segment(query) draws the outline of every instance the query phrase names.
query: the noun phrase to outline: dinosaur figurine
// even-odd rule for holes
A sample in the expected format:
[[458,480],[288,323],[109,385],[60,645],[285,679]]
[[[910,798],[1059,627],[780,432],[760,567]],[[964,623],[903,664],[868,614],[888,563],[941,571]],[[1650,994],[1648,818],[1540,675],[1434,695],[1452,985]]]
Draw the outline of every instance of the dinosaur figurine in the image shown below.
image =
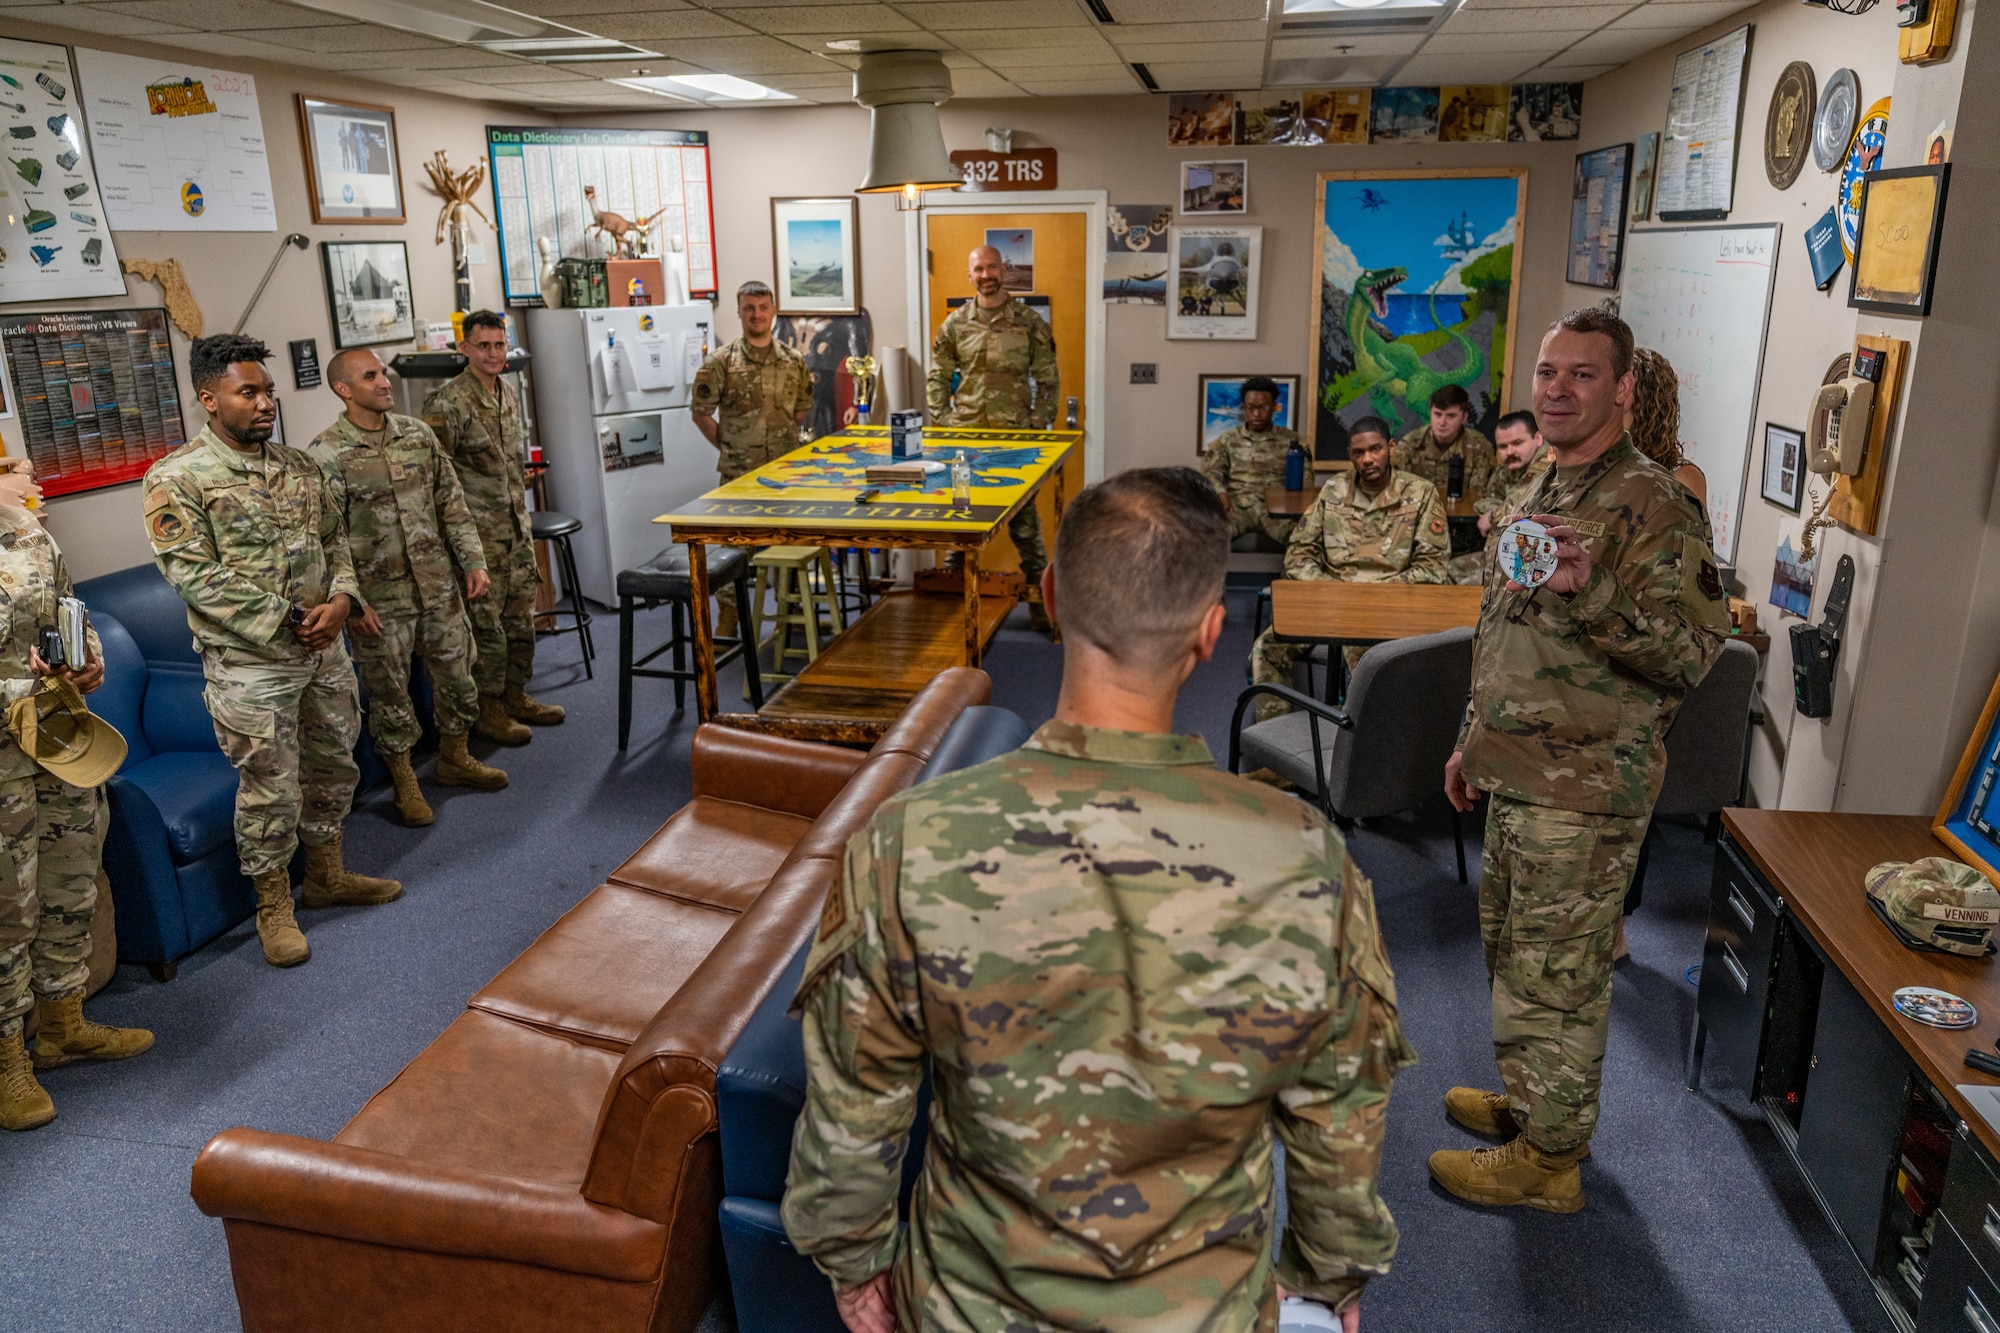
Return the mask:
[[486,161],[483,157],[473,166],[455,174],[449,167],[445,150],[440,149],[423,165],[432,189],[444,202],[438,220],[434,243],[444,244],[448,229],[463,228],[469,233],[470,222],[465,213],[468,209],[490,227],[491,222],[480,208],[476,196],[485,181]]
[[119,262],[123,271],[158,284],[162,292],[165,309],[176,327],[191,340],[203,337],[204,323],[202,314],[187,283],[177,259],[153,260],[121,257]]
[[1346,306],[1345,329],[1354,360],[1354,370],[1329,382],[1321,392],[1322,406],[1332,414],[1366,393],[1375,412],[1401,429],[1411,417],[1421,418],[1421,409],[1413,410],[1410,404],[1427,404],[1431,394],[1448,384],[1470,385],[1487,369],[1487,358],[1475,343],[1453,328],[1439,329],[1463,348],[1464,360],[1455,370],[1440,370],[1425,364],[1421,353],[1406,341],[1387,333],[1388,294],[1408,277],[1406,269],[1394,266],[1364,270],[1356,279]]
[[649,228],[667,209],[662,208],[646,219],[636,222],[621,215],[598,207],[595,186],[585,185],[582,191],[593,215],[594,222],[586,228],[586,234],[593,232],[606,238],[613,257],[638,257],[649,243]]

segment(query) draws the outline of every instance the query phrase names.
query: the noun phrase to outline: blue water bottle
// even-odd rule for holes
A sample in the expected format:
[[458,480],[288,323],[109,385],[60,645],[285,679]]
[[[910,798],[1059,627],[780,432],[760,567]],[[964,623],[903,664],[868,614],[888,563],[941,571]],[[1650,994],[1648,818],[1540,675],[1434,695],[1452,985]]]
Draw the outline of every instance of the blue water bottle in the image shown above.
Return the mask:
[[1299,441],[1294,441],[1287,452],[1285,460],[1285,488],[1289,491],[1301,491],[1305,488],[1309,457]]

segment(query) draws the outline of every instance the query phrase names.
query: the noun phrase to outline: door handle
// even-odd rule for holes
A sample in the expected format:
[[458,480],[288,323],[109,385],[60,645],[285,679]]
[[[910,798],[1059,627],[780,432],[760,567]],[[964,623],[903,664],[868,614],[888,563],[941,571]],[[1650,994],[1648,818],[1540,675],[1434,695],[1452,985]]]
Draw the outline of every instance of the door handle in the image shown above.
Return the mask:
[[1745,929],[1754,932],[1756,924],[1755,914],[1733,883],[1729,887],[1728,900],[1730,907],[1743,923]]
[[[1747,971],[1728,944],[1723,942],[1723,963],[1740,991],[1747,996],[1749,986],[1749,977]],[[1994,1332],[2000,1333],[2000,1329]]]

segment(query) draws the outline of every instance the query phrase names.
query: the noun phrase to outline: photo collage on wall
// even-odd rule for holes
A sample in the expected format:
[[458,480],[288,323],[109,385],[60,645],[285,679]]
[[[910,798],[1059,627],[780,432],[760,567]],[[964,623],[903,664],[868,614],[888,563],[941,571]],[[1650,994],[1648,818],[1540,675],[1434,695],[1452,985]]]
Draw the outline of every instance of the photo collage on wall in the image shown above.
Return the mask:
[[1168,144],[1175,147],[1466,142],[1508,142],[1574,140],[1580,136],[1583,85],[1579,83],[1418,86],[1375,89],[1286,89],[1247,93],[1214,92],[1171,95],[1168,99]]

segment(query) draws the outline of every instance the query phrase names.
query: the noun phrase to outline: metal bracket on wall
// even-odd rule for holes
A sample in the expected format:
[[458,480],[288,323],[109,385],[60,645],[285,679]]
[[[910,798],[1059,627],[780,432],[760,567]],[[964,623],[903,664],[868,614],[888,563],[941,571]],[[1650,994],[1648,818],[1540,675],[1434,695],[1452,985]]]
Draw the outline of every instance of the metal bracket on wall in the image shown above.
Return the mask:
[[288,247],[305,250],[310,242],[304,234],[292,233],[282,239],[278,249],[258,286],[232,329],[232,333],[240,333],[261,297]]

